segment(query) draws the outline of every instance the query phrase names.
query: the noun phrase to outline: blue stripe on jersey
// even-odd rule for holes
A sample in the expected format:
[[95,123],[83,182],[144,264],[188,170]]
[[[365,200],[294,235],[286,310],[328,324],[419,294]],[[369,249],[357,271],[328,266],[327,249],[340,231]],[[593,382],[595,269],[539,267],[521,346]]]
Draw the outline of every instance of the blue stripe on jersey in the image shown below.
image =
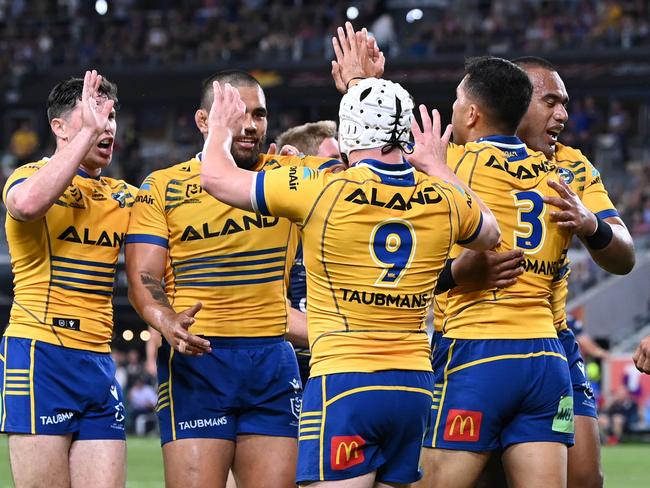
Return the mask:
[[227,276],[237,276],[261,274],[265,274],[284,270],[285,268],[283,265],[278,267],[266,268],[261,269],[247,270],[242,270],[219,272],[200,273],[194,274],[188,274],[181,276],[180,272],[177,275],[177,282],[180,280],[184,280],[194,278],[214,277]]
[[179,189],[168,187],[167,190],[167,192],[171,193],[175,193],[180,194],[182,191]]
[[183,197],[174,197],[166,196],[166,201],[179,201],[183,200]]
[[603,219],[611,217],[619,217],[619,214],[616,209],[607,209],[609,210],[604,210],[600,212],[596,213],[596,216],[601,218],[602,219]]
[[113,285],[113,281],[107,282],[98,281],[72,277],[57,275],[52,275],[51,278],[53,280],[83,284],[98,286],[107,287],[112,289]]
[[72,273],[82,274],[109,278],[113,279],[115,275],[115,272],[104,272],[89,270],[80,269],[76,269],[60,266],[51,266],[51,269],[55,271],[60,271]]
[[52,256],[51,260],[54,261],[76,264],[114,269],[117,268],[115,264],[106,263],[76,259],[57,256]]
[[270,215],[265,198],[264,189],[264,182],[265,172],[258,172],[256,176],[255,187],[255,205],[260,214],[270,216]]
[[456,242],[460,245],[469,243],[473,241],[479,234],[482,227],[483,221],[483,216],[481,212],[479,223],[476,229],[470,237],[464,240],[459,240]]
[[284,279],[283,273],[280,275],[262,278],[247,280],[221,281],[197,282],[199,281],[181,281],[183,282],[176,281],[174,286],[181,287],[188,287],[195,286],[199,287],[216,286],[230,286],[237,285],[258,284],[271,282],[276,281],[280,281]]
[[112,296],[112,291],[105,291],[93,289],[81,288],[76,287],[59,283],[52,283],[52,285],[50,286],[62,288],[67,290],[90,294],[96,294],[104,296]]
[[318,170],[323,170],[335,165],[340,164],[341,164],[341,161],[334,159],[332,159],[325,162],[318,167]]
[[148,234],[127,234],[125,241],[126,244],[137,243],[141,243],[152,244],[160,246],[168,249],[168,242],[165,238]]
[[175,267],[183,264],[203,262],[228,258],[242,257],[269,254],[286,251],[286,246],[284,247],[280,247],[256,250],[252,251],[248,251],[226,254],[215,256],[210,256],[198,258],[194,258],[176,262],[171,265]]
[[209,263],[178,267],[174,264],[173,266],[177,273],[181,273],[197,269],[204,269],[228,267],[239,266],[251,266],[275,262],[284,261],[286,256],[284,254],[275,257],[249,261],[243,261],[219,263]]
[[19,178],[10,185],[7,189],[6,193],[8,194],[9,190],[15,186],[25,181],[28,178]]

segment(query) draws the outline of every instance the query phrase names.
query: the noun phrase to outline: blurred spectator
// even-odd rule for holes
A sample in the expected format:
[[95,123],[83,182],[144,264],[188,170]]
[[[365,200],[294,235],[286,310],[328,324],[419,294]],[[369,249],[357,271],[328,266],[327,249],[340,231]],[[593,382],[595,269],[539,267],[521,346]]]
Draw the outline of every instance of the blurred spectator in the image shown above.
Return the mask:
[[606,437],[607,444],[612,445],[618,444],[623,435],[639,422],[639,412],[637,403],[632,398],[626,387],[622,386],[612,397],[611,401],[600,414],[598,419],[602,434]]
[[137,349],[130,349],[126,354],[126,364],[125,366],[127,374],[127,389],[130,389],[137,379],[142,377],[144,370],[143,365],[140,360],[140,355]]
[[30,162],[34,161],[35,153],[39,146],[39,139],[37,134],[33,128],[30,119],[24,119],[20,121],[18,126],[11,136],[9,145],[11,153],[15,159],[17,167]]
[[146,382],[143,376],[139,376],[134,379],[134,382],[127,395],[130,419],[133,423],[136,435],[144,435],[148,432],[151,425],[155,426],[156,419],[154,413],[157,400],[157,394],[153,386]]
[[115,377],[118,383],[125,393],[127,389],[128,378],[128,374],[125,366],[126,362],[126,357],[124,352],[113,348],[111,354],[116,365]]
[[631,124],[629,113],[626,111],[618,100],[612,100],[610,106],[607,127],[608,133],[612,135],[617,145],[617,150],[620,152],[623,164],[629,160],[629,149],[627,143],[627,134]]

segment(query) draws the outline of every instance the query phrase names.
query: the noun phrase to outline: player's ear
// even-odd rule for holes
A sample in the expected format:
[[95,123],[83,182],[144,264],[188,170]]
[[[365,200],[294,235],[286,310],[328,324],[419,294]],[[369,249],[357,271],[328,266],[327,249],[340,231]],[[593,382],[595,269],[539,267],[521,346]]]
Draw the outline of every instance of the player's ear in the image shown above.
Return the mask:
[[194,119],[197,127],[202,134],[207,135],[208,131],[208,113],[204,108],[199,108],[195,113]]
[[61,139],[66,140],[68,139],[67,130],[67,124],[64,118],[53,118],[50,122],[50,126],[53,133],[57,139]]
[[479,109],[477,105],[472,103],[469,107],[467,111],[467,117],[465,123],[468,128],[473,128],[477,124],[479,117]]

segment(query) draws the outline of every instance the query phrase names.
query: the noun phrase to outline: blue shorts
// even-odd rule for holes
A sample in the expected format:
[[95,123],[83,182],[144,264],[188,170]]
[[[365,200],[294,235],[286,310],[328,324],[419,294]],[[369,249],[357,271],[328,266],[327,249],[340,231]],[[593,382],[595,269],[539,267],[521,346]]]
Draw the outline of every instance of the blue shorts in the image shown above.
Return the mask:
[[570,329],[566,329],[559,332],[558,337],[564,347],[570,371],[573,389],[574,403],[574,415],[577,415],[598,418],[594,392],[590,382],[587,377],[584,361],[580,353],[579,347],[574,334]]
[[480,452],[505,449],[512,444],[526,442],[556,442],[573,445],[573,400],[570,376],[563,347],[558,339],[484,340],[463,340],[442,337],[438,342],[433,361],[435,380],[432,408],[432,425],[424,440],[424,446],[429,447]]
[[300,424],[297,473],[297,483],[324,480],[339,480],[352,478],[376,471],[376,480],[385,483],[411,483],[421,478],[419,467],[422,438],[426,429],[431,402],[431,390],[434,376],[431,372],[393,370],[370,373],[341,373],[310,378],[306,386]]
[[74,440],[125,440],[125,411],[121,389],[115,378],[115,364],[110,354],[67,348],[31,339],[4,337],[0,343],[0,392],[2,401],[0,405],[0,431],[6,433],[49,435],[66,435],[72,433]]
[[297,437],[302,391],[296,358],[292,346],[281,337],[240,338],[206,337],[211,343],[212,352],[201,357],[184,355],[172,350],[165,340],[160,348],[157,361],[159,386],[157,411],[160,427],[162,444],[179,439],[200,438],[236,440],[237,435],[248,434],[288,437]]

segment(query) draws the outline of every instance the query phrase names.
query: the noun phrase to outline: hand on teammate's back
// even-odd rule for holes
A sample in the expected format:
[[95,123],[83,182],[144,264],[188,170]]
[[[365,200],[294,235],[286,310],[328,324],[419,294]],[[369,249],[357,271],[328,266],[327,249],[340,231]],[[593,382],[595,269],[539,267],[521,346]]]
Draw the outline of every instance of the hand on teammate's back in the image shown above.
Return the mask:
[[559,197],[554,197],[544,196],[544,202],[560,209],[549,213],[552,222],[556,222],[560,228],[576,234],[579,236],[587,236],[591,235],[596,231],[597,223],[595,215],[586,208],[579,198],[561,178],[558,182],[551,180],[548,181],[549,186],[559,194]]
[[497,288],[504,288],[514,285],[524,270],[521,264],[524,254],[522,250],[518,249],[503,252],[491,251],[475,251],[466,249],[452,262],[452,276],[457,285],[474,290],[479,290]]

